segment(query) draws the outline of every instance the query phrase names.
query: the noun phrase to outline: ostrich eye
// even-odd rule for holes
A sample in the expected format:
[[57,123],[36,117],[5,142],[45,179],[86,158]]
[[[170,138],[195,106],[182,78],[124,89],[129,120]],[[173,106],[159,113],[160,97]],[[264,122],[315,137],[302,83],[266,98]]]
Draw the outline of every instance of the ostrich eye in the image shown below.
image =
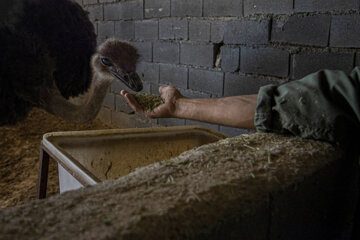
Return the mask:
[[108,66],[112,66],[112,64],[110,60],[106,58],[101,58],[101,61],[103,65]]

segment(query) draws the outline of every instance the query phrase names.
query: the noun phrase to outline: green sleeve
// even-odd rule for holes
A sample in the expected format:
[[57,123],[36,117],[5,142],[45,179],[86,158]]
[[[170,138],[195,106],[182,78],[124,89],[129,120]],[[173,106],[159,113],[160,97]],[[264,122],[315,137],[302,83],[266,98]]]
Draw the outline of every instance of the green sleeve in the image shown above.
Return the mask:
[[328,141],[348,145],[352,145],[354,140],[359,142],[360,116],[360,69],[356,67],[348,77],[343,71],[337,71],[323,70],[309,75],[299,80],[289,82],[278,86],[272,85],[268,85],[261,88],[258,95],[258,103],[255,115],[255,124],[257,131],[264,132],[275,132],[285,134],[291,134],[302,137]]

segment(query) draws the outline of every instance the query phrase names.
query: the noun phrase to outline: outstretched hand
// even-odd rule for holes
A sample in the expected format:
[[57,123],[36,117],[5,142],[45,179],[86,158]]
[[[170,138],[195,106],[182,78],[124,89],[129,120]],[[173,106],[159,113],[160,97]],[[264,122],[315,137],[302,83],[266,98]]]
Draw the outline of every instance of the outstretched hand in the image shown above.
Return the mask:
[[245,128],[250,129],[254,129],[254,119],[255,109],[257,105],[257,94],[250,95],[236,96],[221,98],[187,98],[181,95],[181,93],[174,87],[169,86],[165,87],[160,87],[159,91],[164,102],[163,104],[157,107],[152,111],[145,111],[135,99],[134,95],[122,90],[121,93],[133,110],[151,118],[175,118],[186,119],[205,122],[233,127]]
[[161,96],[165,103],[161,105],[156,108],[152,111],[145,111],[139,104],[135,99],[133,95],[124,90],[121,91],[121,95],[122,95],[133,110],[137,112],[141,113],[150,118],[160,118],[175,117],[176,115],[176,103],[178,99],[183,98],[185,97],[181,95],[181,94],[175,87],[171,86],[163,86],[159,87],[159,92]]

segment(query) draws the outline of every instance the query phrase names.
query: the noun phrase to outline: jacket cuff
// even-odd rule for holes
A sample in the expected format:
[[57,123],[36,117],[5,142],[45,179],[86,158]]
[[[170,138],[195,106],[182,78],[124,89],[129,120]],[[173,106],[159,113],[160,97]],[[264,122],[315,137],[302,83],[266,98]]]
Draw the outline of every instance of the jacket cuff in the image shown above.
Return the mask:
[[274,105],[274,97],[273,99],[274,90],[278,86],[272,85],[267,85],[262,87],[261,87],[258,93],[257,106],[255,111],[254,122],[257,131],[262,132],[269,132],[273,130],[272,127],[272,118],[273,120],[272,112],[272,108]]

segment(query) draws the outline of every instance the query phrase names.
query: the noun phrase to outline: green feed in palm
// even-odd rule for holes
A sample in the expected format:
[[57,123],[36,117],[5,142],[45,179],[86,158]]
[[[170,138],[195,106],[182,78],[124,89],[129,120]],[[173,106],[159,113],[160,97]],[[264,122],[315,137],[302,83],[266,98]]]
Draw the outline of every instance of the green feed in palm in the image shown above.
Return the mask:
[[142,108],[146,111],[151,111],[155,109],[157,107],[164,103],[163,99],[160,96],[151,94],[143,93],[137,93],[139,94],[135,94],[134,96],[136,100]]

